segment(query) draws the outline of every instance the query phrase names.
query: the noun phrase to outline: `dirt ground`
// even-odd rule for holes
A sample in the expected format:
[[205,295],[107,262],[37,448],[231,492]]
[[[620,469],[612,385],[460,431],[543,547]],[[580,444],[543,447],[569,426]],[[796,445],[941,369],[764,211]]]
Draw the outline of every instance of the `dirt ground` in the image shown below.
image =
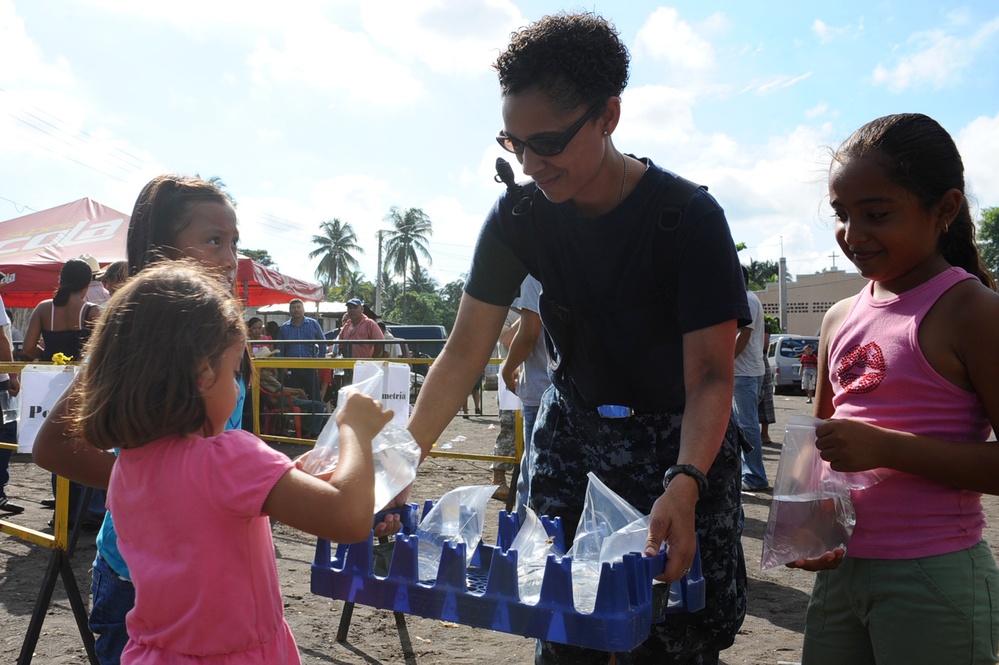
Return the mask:
[[[407,615],[401,632],[392,612],[356,606],[347,641],[334,642],[343,603],[310,593],[310,568],[315,552],[315,539],[277,523],[273,531],[286,615],[306,664],[375,665],[450,663],[533,663],[534,641],[527,638]],[[799,662],[805,610],[811,585],[811,573],[782,568],[760,573],[760,555],[770,502],[770,494],[743,494],[746,522],[744,544],[750,578],[748,615],[734,646],[722,653],[722,663],[773,665]],[[49,550],[0,533],[0,663],[16,662],[49,558]],[[63,586],[59,582],[43,624],[32,662],[50,664],[87,663],[86,657]],[[14,455],[7,494],[28,509],[13,521],[42,531],[52,514],[38,503],[50,496],[49,475],[32,464],[28,455]],[[431,458],[422,466],[413,494],[414,501],[437,497],[455,486],[488,483],[491,478],[488,463]],[[441,438],[441,444],[462,435],[467,439],[453,444],[454,451],[490,454],[498,427],[495,392],[486,392],[486,416],[457,417]],[[90,567],[95,552],[93,535],[83,535],[71,562],[85,603],[89,606]],[[788,416],[811,411],[803,396],[775,396],[778,424],[771,426],[772,438],[781,440]],[[990,543],[999,543],[999,499],[986,497],[986,509],[990,524],[985,535]],[[765,446],[764,456],[772,483],[775,475],[780,446]],[[486,541],[495,542],[495,513],[503,507],[494,501],[492,523],[487,523]],[[285,444],[280,448],[294,455],[303,449]]]

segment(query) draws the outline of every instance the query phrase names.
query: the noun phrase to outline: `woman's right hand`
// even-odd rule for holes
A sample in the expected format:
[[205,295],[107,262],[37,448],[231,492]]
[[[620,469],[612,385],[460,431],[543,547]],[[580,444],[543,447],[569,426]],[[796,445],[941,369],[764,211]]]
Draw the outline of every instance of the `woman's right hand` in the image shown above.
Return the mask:
[[795,568],[813,572],[838,568],[842,561],[846,551],[840,547],[830,551],[815,559],[799,559],[785,565],[789,568]]

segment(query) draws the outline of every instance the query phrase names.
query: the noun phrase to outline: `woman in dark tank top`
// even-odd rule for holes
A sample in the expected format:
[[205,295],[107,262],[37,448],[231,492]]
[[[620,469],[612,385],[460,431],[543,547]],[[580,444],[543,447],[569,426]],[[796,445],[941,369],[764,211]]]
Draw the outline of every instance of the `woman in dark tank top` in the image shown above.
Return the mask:
[[77,361],[81,359],[83,350],[93,324],[100,315],[100,307],[86,301],[85,296],[92,279],[92,272],[89,264],[79,259],[70,259],[61,268],[59,286],[52,299],[43,301],[36,306],[30,318],[24,341],[24,352],[31,359],[51,361],[55,354],[60,353]]
[[[75,361],[80,361],[93,324],[100,315],[100,307],[86,301],[86,294],[93,277],[92,269],[88,263],[79,259],[71,259],[63,265],[60,274],[59,286],[52,299],[43,301],[36,306],[32,313],[24,339],[24,353],[31,360],[51,361],[54,355],[60,353]],[[104,517],[105,490],[94,489],[90,499],[82,513],[81,529],[88,532],[96,531],[100,526]],[[71,529],[80,513],[80,504],[84,495],[84,486],[71,481],[69,517]],[[54,499],[42,503],[54,507]],[[52,483],[54,495],[56,478],[53,474]],[[41,339],[43,346],[38,346]]]

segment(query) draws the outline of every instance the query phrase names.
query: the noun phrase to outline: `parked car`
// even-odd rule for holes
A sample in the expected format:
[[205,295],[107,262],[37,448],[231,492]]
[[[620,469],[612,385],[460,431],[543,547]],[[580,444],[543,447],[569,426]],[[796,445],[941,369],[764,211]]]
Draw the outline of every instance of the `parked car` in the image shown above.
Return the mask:
[[788,335],[780,334],[771,336],[770,344],[767,353],[768,360],[773,374],[773,386],[775,394],[781,394],[794,390],[801,390],[801,369],[800,360],[804,347],[810,343],[817,352],[819,338],[812,336]]
[[442,325],[415,325],[387,324],[387,328],[395,337],[407,340],[434,340],[429,342],[406,343],[413,357],[419,353],[426,354],[427,357],[436,358],[443,349],[447,337],[445,329]]

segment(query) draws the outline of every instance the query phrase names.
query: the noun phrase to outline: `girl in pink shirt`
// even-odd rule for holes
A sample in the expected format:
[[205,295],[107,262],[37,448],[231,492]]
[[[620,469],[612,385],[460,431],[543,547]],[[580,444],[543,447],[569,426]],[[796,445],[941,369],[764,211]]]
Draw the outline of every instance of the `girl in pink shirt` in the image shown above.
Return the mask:
[[857,296],[834,305],[825,316],[821,330],[815,415],[827,420],[815,430],[821,455],[837,471],[892,470],[885,481],[851,494],[857,521],[847,553],[840,549],[813,560],[795,562],[790,566],[818,571],[806,618],[802,663],[995,663],[999,632],[999,570],[981,532],[984,522],[980,493],[999,494],[999,447],[989,434],[999,426],[999,302],[994,279],[982,265],[974,239],[975,228],[965,199],[963,163],[952,138],[937,122],[919,113],[883,117],[860,128],[836,152],[830,169],[829,192],[839,246],[870,284]]
[[107,495],[115,520],[120,551],[128,562],[135,588],[135,605],[126,618],[129,639],[121,663],[299,664],[297,647],[284,617],[269,518],[330,540],[353,543],[369,536],[374,505],[374,484],[371,439],[393,415],[372,399],[352,393],[338,419],[341,449],[338,467],[326,481],[299,471],[291,460],[244,430],[224,430],[239,396],[238,379],[247,337],[241,308],[223,283],[194,264],[173,262],[141,271],[113,296],[93,335],[71,407],[73,432],[102,449],[120,447]]

